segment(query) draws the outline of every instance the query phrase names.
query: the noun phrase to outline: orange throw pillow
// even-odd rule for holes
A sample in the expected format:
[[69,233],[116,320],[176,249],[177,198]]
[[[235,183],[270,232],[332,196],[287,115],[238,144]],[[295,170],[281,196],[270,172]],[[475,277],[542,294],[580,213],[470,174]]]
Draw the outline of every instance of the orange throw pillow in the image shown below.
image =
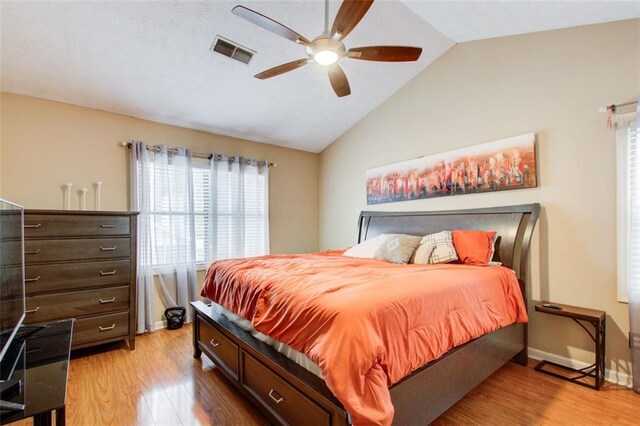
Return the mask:
[[494,238],[497,232],[488,232],[473,230],[454,230],[452,233],[452,239],[460,261],[465,264],[472,265],[488,265],[494,252]]

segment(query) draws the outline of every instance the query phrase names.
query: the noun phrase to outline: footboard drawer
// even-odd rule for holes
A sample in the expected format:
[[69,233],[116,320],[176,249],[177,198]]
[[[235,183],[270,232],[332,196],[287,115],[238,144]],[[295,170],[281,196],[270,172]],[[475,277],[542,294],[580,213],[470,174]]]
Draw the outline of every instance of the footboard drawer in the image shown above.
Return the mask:
[[331,425],[331,419],[330,414],[312,401],[257,360],[243,350],[242,355],[243,371],[242,386],[254,396],[274,416],[284,424],[299,425],[305,424],[312,425]]
[[200,341],[203,346],[215,357],[214,362],[219,361],[224,364],[224,366],[231,370],[236,377],[238,376],[238,359],[239,351],[238,346],[211,325],[204,321],[198,321]]

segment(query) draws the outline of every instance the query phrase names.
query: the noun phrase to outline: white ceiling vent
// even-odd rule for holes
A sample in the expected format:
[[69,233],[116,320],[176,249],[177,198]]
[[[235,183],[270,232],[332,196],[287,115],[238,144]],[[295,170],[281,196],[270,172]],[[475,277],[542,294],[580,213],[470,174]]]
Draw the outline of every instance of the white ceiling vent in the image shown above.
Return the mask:
[[217,35],[212,45],[210,50],[236,60],[245,64],[249,64],[253,56],[256,52],[246,48],[232,41]]

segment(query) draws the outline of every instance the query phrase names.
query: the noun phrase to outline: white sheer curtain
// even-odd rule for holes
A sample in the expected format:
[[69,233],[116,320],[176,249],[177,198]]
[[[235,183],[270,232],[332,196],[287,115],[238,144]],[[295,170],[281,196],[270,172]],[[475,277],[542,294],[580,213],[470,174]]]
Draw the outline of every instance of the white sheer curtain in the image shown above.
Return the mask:
[[187,308],[187,321],[191,321],[191,312],[189,302],[197,299],[196,274],[194,210],[191,153],[188,149],[173,149],[169,152],[165,146],[159,145],[149,151],[143,142],[134,142],[131,151],[131,208],[140,212],[138,220],[137,308],[137,332],[153,331],[155,327],[155,286],[154,275],[166,307],[181,306]]
[[258,161],[240,157],[229,157],[225,155],[213,153],[210,168],[210,180],[211,184],[210,197],[211,206],[210,223],[208,228],[210,233],[210,251],[212,260],[269,254],[268,164],[263,161]]
[[629,225],[628,242],[629,246],[628,269],[629,304],[633,375],[633,386],[635,391],[640,393],[640,102],[638,103],[636,117],[635,128],[629,129],[630,135],[629,139],[630,143],[628,154],[629,204]]

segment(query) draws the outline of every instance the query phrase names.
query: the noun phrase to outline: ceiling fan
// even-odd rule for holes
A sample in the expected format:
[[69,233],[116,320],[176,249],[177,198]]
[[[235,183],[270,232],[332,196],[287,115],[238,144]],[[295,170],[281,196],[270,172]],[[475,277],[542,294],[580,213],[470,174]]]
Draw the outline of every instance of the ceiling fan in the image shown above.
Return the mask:
[[338,12],[331,28],[329,28],[329,0],[325,0],[325,28],[323,33],[311,41],[288,27],[268,17],[246,7],[239,5],[232,9],[232,13],[266,30],[306,47],[307,51],[307,57],[277,66],[255,75],[254,78],[263,79],[271,78],[296,69],[314,61],[319,64],[327,67],[330,82],[337,96],[341,97],[349,95],[351,91],[347,77],[337,62],[344,58],[372,61],[393,62],[408,62],[418,60],[423,48],[403,46],[370,46],[347,49],[342,41],[357,25],[365,15],[375,0],[344,0]]

